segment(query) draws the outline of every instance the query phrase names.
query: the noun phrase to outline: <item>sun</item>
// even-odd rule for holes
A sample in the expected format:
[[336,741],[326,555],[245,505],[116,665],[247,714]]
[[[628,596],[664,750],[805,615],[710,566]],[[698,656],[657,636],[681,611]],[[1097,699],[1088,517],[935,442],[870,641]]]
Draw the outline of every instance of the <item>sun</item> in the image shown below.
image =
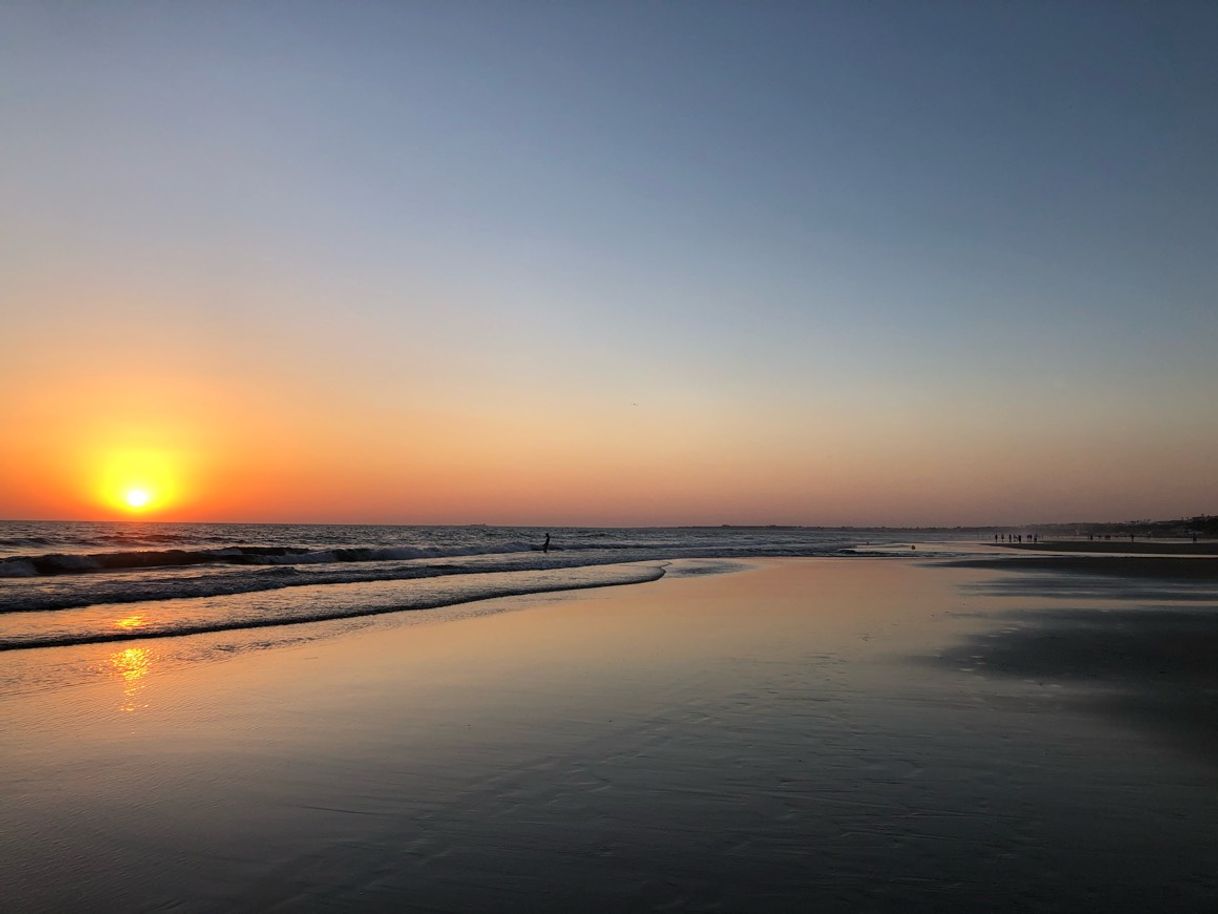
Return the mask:
[[96,499],[117,515],[158,515],[179,503],[183,489],[183,483],[180,458],[172,451],[147,448],[128,448],[109,451],[97,460]]
[[123,494],[123,501],[128,508],[135,510],[143,509],[149,505],[153,499],[153,495],[148,488],[139,486],[133,486],[125,490]]

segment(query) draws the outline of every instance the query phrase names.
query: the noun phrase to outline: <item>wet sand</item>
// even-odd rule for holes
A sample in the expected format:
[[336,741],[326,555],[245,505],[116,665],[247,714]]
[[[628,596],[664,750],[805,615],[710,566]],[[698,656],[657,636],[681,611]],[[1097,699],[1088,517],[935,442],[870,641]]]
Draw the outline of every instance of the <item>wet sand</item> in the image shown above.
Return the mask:
[[1116,578],[1129,578],[1171,581],[1187,580],[1202,581],[1218,581],[1218,560],[1206,557],[1123,555],[1050,555],[1024,556],[1016,556],[981,559],[965,559],[956,564],[960,567],[987,568],[992,570],[1029,572],[1044,571],[1062,574],[1098,575]]
[[1037,543],[998,543],[992,544],[1005,549],[1062,552],[1107,553],[1129,554],[1218,556],[1218,542],[1210,541],[1197,542],[1183,541],[1129,541],[1123,540],[1085,541],[1074,540],[1064,541],[1044,541]]
[[17,691],[0,698],[0,882],[11,910],[622,910],[843,911],[1210,910],[1218,896],[1218,767],[1211,658],[1218,645],[1217,605],[1192,593],[1205,582],[1172,578],[1164,596],[1140,597],[1137,585],[1096,592],[1079,572],[878,558],[768,560],[736,574],[700,575],[698,563],[678,563],[656,584],[488,602],[501,611],[429,624],[396,624],[392,616],[336,637],[158,669],[157,642],[37,650],[47,664],[94,663],[100,672],[91,683]]

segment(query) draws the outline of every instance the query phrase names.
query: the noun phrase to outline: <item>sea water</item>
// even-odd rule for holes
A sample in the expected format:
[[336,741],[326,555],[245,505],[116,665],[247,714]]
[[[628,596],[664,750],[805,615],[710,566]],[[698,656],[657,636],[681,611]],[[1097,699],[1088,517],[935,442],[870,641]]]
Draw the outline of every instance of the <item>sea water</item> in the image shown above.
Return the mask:
[[[0,521],[0,651],[288,625],[433,608],[505,596],[649,581],[662,576],[670,559],[719,559],[705,570],[723,570],[728,562],[757,557],[873,554],[902,547],[913,534],[901,530],[785,527],[551,528],[491,526],[409,526],[204,524]],[[919,531],[916,538],[946,541],[961,534]]]

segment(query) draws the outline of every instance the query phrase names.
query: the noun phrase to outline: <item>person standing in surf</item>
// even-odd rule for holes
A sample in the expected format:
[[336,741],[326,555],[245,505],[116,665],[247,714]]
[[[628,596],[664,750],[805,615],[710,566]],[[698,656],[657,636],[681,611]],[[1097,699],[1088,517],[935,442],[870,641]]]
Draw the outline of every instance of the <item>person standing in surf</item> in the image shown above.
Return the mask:
[[545,535],[545,539],[542,548],[543,553],[548,553],[550,542],[551,536],[548,531]]

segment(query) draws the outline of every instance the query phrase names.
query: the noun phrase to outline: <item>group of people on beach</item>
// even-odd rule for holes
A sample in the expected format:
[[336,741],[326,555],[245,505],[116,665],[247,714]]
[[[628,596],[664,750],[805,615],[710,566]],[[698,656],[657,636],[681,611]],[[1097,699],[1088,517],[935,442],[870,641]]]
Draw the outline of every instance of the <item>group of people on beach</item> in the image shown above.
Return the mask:
[[[997,543],[1005,542],[1010,543],[1023,543],[1025,534],[1006,534],[994,533],[994,541]],[[1028,534],[1028,543],[1038,543],[1039,539],[1039,534]]]

